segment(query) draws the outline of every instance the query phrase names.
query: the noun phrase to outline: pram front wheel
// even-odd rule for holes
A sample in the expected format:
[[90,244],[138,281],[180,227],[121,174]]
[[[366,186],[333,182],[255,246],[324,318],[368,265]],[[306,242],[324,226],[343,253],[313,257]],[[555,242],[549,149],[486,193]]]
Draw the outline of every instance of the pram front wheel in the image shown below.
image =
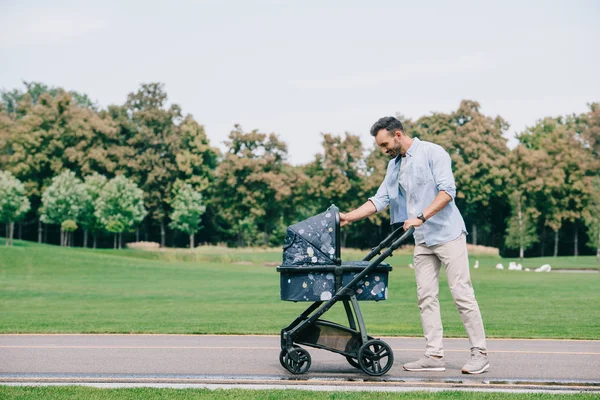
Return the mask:
[[293,374],[302,374],[306,373],[309,369],[311,365],[311,357],[309,353],[304,349],[295,345],[291,355],[286,349],[281,350],[279,358],[281,363],[283,367]]
[[358,362],[362,370],[366,373],[373,376],[379,376],[383,375],[389,371],[393,364],[394,359],[391,347],[386,343],[378,339],[374,339],[366,342],[360,347],[358,354]]

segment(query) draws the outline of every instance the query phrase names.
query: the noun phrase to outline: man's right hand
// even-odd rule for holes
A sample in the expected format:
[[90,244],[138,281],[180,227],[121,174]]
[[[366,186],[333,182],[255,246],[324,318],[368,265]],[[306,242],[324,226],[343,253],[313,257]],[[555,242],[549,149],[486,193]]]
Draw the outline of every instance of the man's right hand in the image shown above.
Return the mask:
[[340,219],[340,226],[342,227],[350,223],[349,219],[348,221],[347,213],[343,213],[341,212],[339,213]]

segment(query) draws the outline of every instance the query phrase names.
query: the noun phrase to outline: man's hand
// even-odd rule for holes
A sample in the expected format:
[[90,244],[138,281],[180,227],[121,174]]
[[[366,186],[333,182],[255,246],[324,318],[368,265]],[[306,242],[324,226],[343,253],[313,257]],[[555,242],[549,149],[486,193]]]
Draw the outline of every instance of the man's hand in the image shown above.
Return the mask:
[[346,225],[350,223],[350,222],[347,218],[347,213],[343,213],[341,212],[339,213],[340,219],[340,225],[341,227]]
[[423,222],[421,219],[417,218],[410,218],[412,219],[407,219],[404,223],[403,227],[406,232],[412,225],[415,228],[420,226],[424,223]]

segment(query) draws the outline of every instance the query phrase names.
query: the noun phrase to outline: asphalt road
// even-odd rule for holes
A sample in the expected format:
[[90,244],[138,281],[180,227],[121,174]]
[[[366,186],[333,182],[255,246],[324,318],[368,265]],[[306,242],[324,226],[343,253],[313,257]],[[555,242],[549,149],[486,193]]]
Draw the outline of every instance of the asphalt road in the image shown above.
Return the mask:
[[333,385],[414,386],[436,388],[531,388],[566,388],[590,390],[600,393],[600,341],[488,339],[490,369],[482,375],[464,375],[459,371],[469,357],[469,345],[467,339],[445,339],[444,344],[447,364],[445,372],[416,373],[403,371],[402,364],[422,356],[425,341],[420,338],[383,338],[393,349],[396,363],[384,377],[371,377],[350,366],[342,356],[328,351],[308,348],[312,358],[312,366],[305,375],[292,375],[281,367],[279,359],[279,336],[151,335],[0,335],[0,384],[96,383],[133,384],[164,383],[179,384],[208,383],[216,384]]

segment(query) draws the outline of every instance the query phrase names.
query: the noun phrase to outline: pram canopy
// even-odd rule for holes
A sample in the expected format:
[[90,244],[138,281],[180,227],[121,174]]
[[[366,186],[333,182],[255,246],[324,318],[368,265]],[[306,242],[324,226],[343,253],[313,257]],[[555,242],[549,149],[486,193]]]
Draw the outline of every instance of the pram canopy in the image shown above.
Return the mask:
[[333,204],[326,211],[295,224],[288,227],[283,247],[283,262],[282,266],[304,266],[341,265],[340,250],[340,220],[338,208]]

